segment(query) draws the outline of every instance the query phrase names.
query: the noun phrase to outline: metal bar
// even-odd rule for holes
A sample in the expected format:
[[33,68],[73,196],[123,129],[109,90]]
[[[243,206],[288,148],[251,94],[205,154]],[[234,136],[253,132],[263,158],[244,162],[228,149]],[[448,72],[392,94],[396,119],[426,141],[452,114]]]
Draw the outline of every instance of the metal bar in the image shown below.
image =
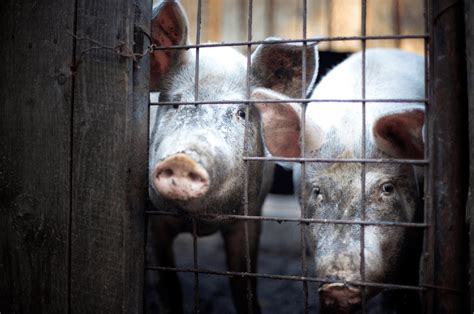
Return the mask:
[[[249,129],[249,117],[245,120],[244,142],[243,159],[245,163],[244,184],[244,215],[248,217],[249,211],[249,197],[248,199],[249,191],[249,161],[244,158],[249,155],[248,143]],[[251,49],[252,45],[248,43],[247,50],[247,54],[246,58],[247,62],[246,67],[246,98],[250,100],[251,86],[251,81],[250,77],[251,69]],[[248,227],[248,220],[244,220],[245,251],[246,263],[246,271],[251,272],[251,263],[257,261],[251,261]],[[252,24],[253,2],[252,0],[248,0],[247,32],[247,38],[248,42],[252,42]],[[252,283],[249,277],[246,284],[247,291],[247,301],[248,313],[253,314],[254,309],[252,305],[254,296],[252,294]],[[250,107],[247,102],[246,107],[246,118],[250,116]]]
[[282,39],[267,41],[263,40],[249,41],[229,42],[229,43],[224,42],[216,43],[194,44],[186,45],[176,45],[164,47],[153,45],[149,46],[153,50],[165,50],[182,49],[201,48],[222,47],[243,46],[263,44],[271,44],[294,43],[302,43],[311,44],[323,42],[342,41],[371,40],[381,40],[414,39],[423,39],[428,37],[428,34],[417,34],[415,35],[393,35],[371,36],[345,36],[308,38],[304,39]]
[[[199,100],[199,70],[200,66],[199,62],[200,52],[199,47],[201,35],[202,9],[202,1],[198,0],[197,12],[196,31],[196,39],[195,41],[198,46],[196,47],[195,64],[195,81],[194,100],[197,101]],[[193,247],[193,262],[195,267],[197,268],[198,262],[197,256],[198,252],[197,239],[197,221],[193,216],[192,223]],[[199,313],[200,294],[199,287],[199,274],[194,272],[194,311],[196,314]]]
[[[341,283],[359,286],[369,287],[412,290],[417,291],[421,291],[425,290],[425,287],[382,283],[355,281],[350,281],[332,280],[324,278],[310,277],[287,275],[278,275],[258,273],[237,272],[227,271],[220,271],[205,269],[181,268],[176,268],[156,266],[147,266],[146,269],[152,271],[163,271],[184,272],[201,273],[205,274],[226,276],[247,277],[261,278],[281,280],[314,282],[319,283]],[[450,288],[436,287],[436,289],[450,291]]]
[[394,289],[399,289],[412,290],[424,292],[428,289],[436,289],[442,291],[449,291],[453,293],[460,294],[465,292],[462,290],[457,290],[447,287],[427,285],[423,285],[413,286],[393,284],[380,283],[356,281],[340,281],[320,278],[285,275],[278,275],[258,273],[233,272],[225,271],[218,271],[203,269],[181,268],[176,268],[156,266],[146,266],[145,269],[152,271],[162,271],[185,272],[196,272],[213,275],[224,276],[242,276],[280,280],[303,281],[327,283],[340,283],[371,287]]
[[[312,102],[317,103],[325,102],[348,103],[354,102],[377,103],[426,103],[429,101],[426,99],[307,99],[289,98],[284,101],[298,103],[308,103]],[[158,106],[181,105],[228,105],[243,104],[266,103],[281,103],[281,100],[273,100],[269,99],[261,100],[249,100],[231,100],[199,101],[181,102],[183,101],[158,102],[150,102],[150,106]]]
[[[403,227],[408,227],[425,228],[429,226],[428,224],[424,223],[393,222],[391,221],[371,221],[349,220],[327,219],[303,218],[292,218],[272,216],[248,216],[238,215],[216,214],[206,214],[195,214],[195,216],[205,219],[236,220],[249,220],[272,221],[280,223],[289,222],[301,223],[305,224],[316,223],[326,224],[330,223],[335,224],[354,224],[374,226]],[[146,214],[151,215],[178,216],[182,216],[182,214],[163,211],[147,211]]]
[[[305,235],[307,225],[301,223],[300,228],[301,258],[301,264],[303,276],[307,278],[308,270],[306,256],[307,246],[306,248]],[[306,218],[307,216],[307,212],[306,195],[307,191],[305,182],[306,178],[306,163],[301,163],[301,174],[300,178],[302,206],[301,207],[301,217]],[[302,103],[301,117],[301,128],[300,137],[301,157],[305,158],[305,147],[306,111],[308,102]],[[306,62],[307,48],[307,43],[303,41],[302,58],[302,75],[301,98],[307,98],[306,89],[307,84],[306,79],[307,64]],[[303,8],[302,13],[303,17],[302,36],[305,40],[307,36],[307,4],[306,0],[303,0]],[[308,291],[308,283],[303,280],[303,297],[304,313],[309,314]]]
[[[362,282],[366,280],[365,259],[365,226],[360,224],[360,273]],[[366,164],[363,162],[361,172],[361,220],[365,222],[366,216],[366,195],[365,197],[366,189],[365,187],[366,183]],[[366,99],[366,40],[361,38],[362,52],[361,72],[362,82],[361,98]],[[364,99],[361,103],[362,107],[362,158],[366,159],[366,103]],[[366,37],[367,0],[361,0],[361,37]],[[362,287],[361,300],[362,298],[361,305],[362,313],[366,314],[366,291],[365,287]]]
[[356,158],[352,159],[340,158],[305,158],[273,157],[245,157],[246,160],[263,161],[300,162],[320,162],[331,163],[335,162],[340,163],[378,163],[401,164],[426,165],[430,162],[426,159],[418,160],[420,159],[370,159]]

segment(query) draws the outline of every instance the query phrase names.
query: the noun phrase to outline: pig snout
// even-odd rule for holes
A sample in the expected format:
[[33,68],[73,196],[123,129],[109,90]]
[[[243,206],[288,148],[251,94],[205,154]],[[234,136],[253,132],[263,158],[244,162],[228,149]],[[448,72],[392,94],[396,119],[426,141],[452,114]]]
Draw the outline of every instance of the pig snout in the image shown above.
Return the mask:
[[352,286],[342,283],[331,283],[322,285],[319,289],[319,296],[321,309],[321,313],[351,313],[355,311],[361,307],[362,296],[361,295],[361,289],[357,287]]
[[182,153],[178,153],[168,157],[156,165],[153,176],[153,183],[156,190],[164,197],[173,200],[184,201],[201,198],[208,192],[210,183],[209,174],[203,167],[192,158],[186,154]]

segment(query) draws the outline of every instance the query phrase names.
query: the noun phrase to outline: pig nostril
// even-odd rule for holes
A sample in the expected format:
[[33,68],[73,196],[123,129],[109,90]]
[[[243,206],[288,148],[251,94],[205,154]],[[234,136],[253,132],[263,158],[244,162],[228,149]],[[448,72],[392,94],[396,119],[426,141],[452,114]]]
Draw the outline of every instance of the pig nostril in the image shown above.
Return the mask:
[[189,178],[193,181],[202,181],[202,177],[197,174],[193,172],[190,172],[188,175]]
[[342,279],[339,277],[340,276],[335,275],[328,275],[327,278],[328,280],[333,281],[338,281]]
[[166,178],[168,178],[172,176],[173,176],[174,173],[173,170],[168,168],[168,169],[163,170],[161,173],[161,175],[162,175]]

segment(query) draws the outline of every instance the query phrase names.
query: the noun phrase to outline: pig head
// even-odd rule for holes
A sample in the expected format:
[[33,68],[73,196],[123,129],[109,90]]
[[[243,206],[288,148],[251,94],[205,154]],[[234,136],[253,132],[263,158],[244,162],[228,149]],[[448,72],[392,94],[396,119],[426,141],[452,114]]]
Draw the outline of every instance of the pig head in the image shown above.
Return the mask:
[[[235,50],[227,47],[199,48],[199,69],[196,68],[196,49],[155,50],[151,62],[151,89],[160,93],[160,102],[180,102],[171,106],[160,106],[152,112],[154,123],[151,127],[150,166],[150,194],[154,204],[165,198],[172,201],[185,211],[200,212],[204,209],[198,205],[205,198],[208,209],[229,208],[236,210],[235,205],[242,196],[242,177],[244,162],[242,158],[244,150],[244,133],[247,124],[246,145],[246,153],[250,156],[261,156],[265,154],[261,137],[260,118],[255,106],[247,106],[244,102],[247,97],[247,62],[245,57]],[[301,97],[302,47],[297,45],[279,44],[271,44],[269,39],[269,44],[260,45],[252,55],[251,60],[249,93],[256,87],[263,87],[296,97]],[[184,11],[176,1],[165,1],[155,9],[155,17],[152,24],[152,31],[154,42],[159,48],[174,45],[183,45],[187,43],[187,21]],[[315,80],[317,69],[317,52],[314,47],[307,47],[307,84],[310,90]],[[251,171],[253,177],[261,178],[262,164],[252,163],[253,167]],[[220,105],[212,104],[205,104],[206,101],[214,102],[219,100],[226,101],[234,100],[241,103]],[[186,105],[196,100],[204,102],[203,105]],[[259,186],[251,186],[249,190],[259,192]],[[200,73],[195,86],[196,70]],[[231,202],[235,206],[228,206]]]

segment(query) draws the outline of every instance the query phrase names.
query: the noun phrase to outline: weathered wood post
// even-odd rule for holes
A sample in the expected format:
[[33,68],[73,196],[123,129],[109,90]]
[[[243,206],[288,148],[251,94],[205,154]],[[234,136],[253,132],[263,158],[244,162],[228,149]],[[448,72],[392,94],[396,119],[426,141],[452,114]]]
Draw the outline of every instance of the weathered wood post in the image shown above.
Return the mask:
[[71,312],[138,313],[142,311],[143,266],[144,260],[144,206],[146,195],[148,112],[148,57],[134,57],[133,49],[141,53],[149,43],[143,32],[148,32],[151,10],[151,0],[105,0],[101,1],[83,0],[48,1],[44,2],[7,0],[0,3],[0,71],[1,75],[0,98],[0,313],[52,313]]
[[467,154],[467,119],[465,47],[463,7],[462,1],[454,2],[447,0],[431,0],[429,11],[429,21],[431,25],[430,44],[430,82],[431,102],[428,106],[429,144],[429,154],[431,161],[428,178],[431,209],[429,222],[431,226],[430,239],[430,250],[427,256],[429,266],[424,274],[428,287],[425,313],[464,313],[464,292],[466,280],[465,265],[467,258],[464,245],[465,227],[465,211],[468,179],[467,172],[468,165]]

